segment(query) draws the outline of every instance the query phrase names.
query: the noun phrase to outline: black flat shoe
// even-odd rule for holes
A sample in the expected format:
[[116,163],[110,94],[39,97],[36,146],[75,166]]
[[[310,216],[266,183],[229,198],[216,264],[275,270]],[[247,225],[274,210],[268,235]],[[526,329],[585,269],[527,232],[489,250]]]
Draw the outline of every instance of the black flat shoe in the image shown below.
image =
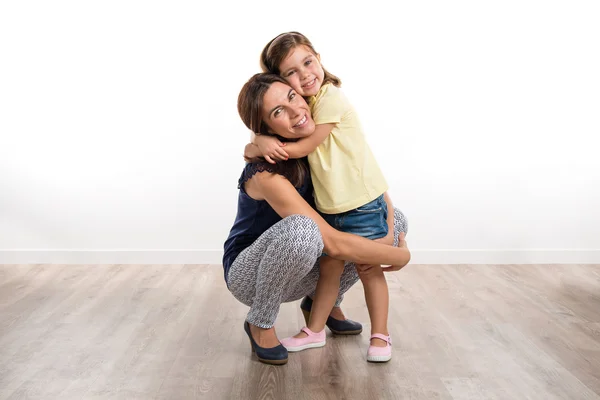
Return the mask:
[[[339,335],[359,335],[362,331],[362,325],[358,322],[347,319],[345,320],[338,320],[330,316],[329,316],[327,320],[326,325],[332,333]],[[311,309],[312,309],[312,300],[309,296],[305,296],[300,305],[300,307],[304,316],[305,322],[307,326],[309,321]]]
[[274,365],[282,365],[287,363],[288,359],[288,352],[286,348],[281,344],[275,347],[271,348],[265,348],[261,347],[255,342],[253,338],[250,329],[249,324],[246,320],[244,324],[244,329],[248,336],[250,340],[251,347],[253,352],[255,352],[259,360],[264,363]]

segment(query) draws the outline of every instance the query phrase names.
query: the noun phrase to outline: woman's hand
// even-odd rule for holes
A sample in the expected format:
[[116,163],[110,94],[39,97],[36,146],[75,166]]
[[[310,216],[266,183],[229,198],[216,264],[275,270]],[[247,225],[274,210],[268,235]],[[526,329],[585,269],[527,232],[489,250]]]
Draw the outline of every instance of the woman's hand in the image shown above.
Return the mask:
[[272,136],[262,135],[257,135],[254,140],[259,149],[266,161],[270,163],[274,164],[278,161],[284,161],[289,158],[288,153],[282,148],[286,145],[280,141],[276,138]]
[[356,264],[356,269],[360,277],[363,277],[369,275],[373,272],[374,272],[374,266],[369,264]]
[[[388,234],[384,237],[379,239],[375,239],[375,241],[386,245],[393,246],[394,237],[393,214],[393,207],[388,207],[392,210],[391,215],[392,215],[391,222],[391,227],[388,227]],[[373,266],[366,264],[356,264],[356,268],[359,274],[364,276],[370,274],[373,270]],[[387,204],[391,205],[391,199]],[[387,197],[387,192],[386,195]]]
[[393,245],[394,237],[394,230],[392,225],[392,229],[388,229],[388,233],[385,237],[378,239],[376,239],[376,241],[384,244],[392,246]]
[[[402,232],[399,234],[398,241],[399,241],[398,246],[400,248],[404,248],[408,250],[407,243],[405,239],[405,234],[406,233]],[[397,271],[403,268],[406,264],[404,265],[393,265],[389,267],[386,267],[382,268],[384,272],[392,272]]]
[[[373,271],[373,266],[368,264],[357,264],[356,267],[357,271],[361,276],[368,275]],[[393,228],[385,238],[377,239],[375,241],[385,244],[389,245],[393,245]],[[405,240],[405,235],[403,231],[399,235],[399,242],[398,247],[408,248]],[[404,267],[402,266],[382,266],[382,270],[387,272],[396,271]]]

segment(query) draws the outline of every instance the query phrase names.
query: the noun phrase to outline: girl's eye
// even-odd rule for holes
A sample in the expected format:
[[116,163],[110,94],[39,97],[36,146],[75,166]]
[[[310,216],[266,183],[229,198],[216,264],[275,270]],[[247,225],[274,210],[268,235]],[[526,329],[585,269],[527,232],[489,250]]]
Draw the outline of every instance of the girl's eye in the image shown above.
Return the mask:
[[287,74],[287,78],[288,77],[294,74],[295,72],[296,71],[291,71]]
[[305,62],[305,66],[307,66],[311,64],[312,62],[312,60],[309,60]]

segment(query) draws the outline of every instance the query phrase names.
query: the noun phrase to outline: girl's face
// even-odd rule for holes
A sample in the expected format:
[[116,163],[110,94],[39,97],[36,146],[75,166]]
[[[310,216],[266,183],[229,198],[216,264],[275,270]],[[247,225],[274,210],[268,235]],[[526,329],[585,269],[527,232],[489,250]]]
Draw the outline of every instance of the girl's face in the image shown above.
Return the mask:
[[288,139],[295,139],[309,136],[315,131],[315,124],[312,118],[309,107],[304,99],[291,87],[280,82],[274,82],[266,92],[263,99],[263,120],[269,127],[272,132]]
[[324,75],[324,71],[320,63],[320,56],[313,54],[306,46],[302,45],[292,49],[286,58],[281,63],[279,68],[281,75],[292,87],[299,95],[307,97],[316,95],[319,91],[323,83]]

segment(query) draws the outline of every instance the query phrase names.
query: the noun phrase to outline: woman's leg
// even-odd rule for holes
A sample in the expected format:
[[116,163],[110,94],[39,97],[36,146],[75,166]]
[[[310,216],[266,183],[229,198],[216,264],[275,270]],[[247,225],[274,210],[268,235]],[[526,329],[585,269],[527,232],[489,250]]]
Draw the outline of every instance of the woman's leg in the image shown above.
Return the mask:
[[394,241],[393,246],[398,246],[398,237],[401,231],[407,234],[408,228],[408,222],[406,217],[398,208],[394,208]]
[[230,268],[228,275],[228,288],[238,300],[251,307],[247,317],[254,338],[260,346],[271,347],[278,344],[273,327],[279,311],[280,305],[311,270],[323,249],[323,242],[317,224],[307,216],[293,215],[282,220],[267,230],[250,246],[240,253]]

